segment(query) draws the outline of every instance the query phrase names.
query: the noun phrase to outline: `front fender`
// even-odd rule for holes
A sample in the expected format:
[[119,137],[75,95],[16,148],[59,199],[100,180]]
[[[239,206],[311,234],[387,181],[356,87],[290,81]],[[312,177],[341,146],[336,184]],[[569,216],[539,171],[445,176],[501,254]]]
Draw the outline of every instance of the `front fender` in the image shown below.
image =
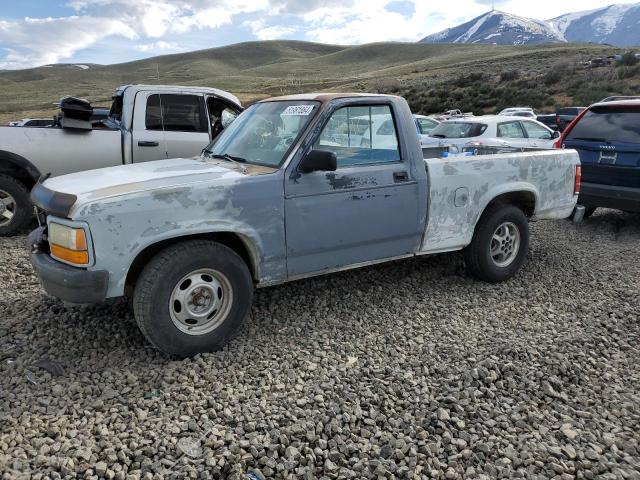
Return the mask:
[[156,234],[150,231],[131,246],[129,253],[131,259],[129,263],[125,277],[129,275],[132,267],[141,254],[157,245],[171,241],[188,240],[189,238],[215,234],[231,234],[236,236],[241,240],[251,259],[251,267],[257,280],[261,280],[261,272],[264,259],[264,246],[259,233],[253,228],[241,222],[219,221],[198,221],[200,222],[182,223],[176,224],[175,228],[168,229],[162,228],[158,229]]

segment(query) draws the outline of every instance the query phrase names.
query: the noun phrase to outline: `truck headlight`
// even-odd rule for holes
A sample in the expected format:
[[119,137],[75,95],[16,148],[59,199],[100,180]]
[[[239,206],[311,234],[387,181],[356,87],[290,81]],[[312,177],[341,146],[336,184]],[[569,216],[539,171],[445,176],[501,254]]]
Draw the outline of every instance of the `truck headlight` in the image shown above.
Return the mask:
[[89,265],[89,260],[88,243],[84,229],[80,228],[74,228],[64,225],[51,222],[48,228],[48,237],[51,254],[54,258],[78,265]]

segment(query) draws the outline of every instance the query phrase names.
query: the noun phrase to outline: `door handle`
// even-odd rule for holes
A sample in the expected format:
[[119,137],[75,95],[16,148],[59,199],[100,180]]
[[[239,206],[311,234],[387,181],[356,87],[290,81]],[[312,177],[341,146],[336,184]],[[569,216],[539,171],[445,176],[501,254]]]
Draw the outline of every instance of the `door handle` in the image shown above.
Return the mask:
[[138,141],[138,146],[141,147],[155,147],[159,146],[159,142],[155,141]]
[[394,172],[393,175],[394,182],[398,183],[401,182],[405,182],[409,180],[408,173],[405,171],[402,171],[398,172]]

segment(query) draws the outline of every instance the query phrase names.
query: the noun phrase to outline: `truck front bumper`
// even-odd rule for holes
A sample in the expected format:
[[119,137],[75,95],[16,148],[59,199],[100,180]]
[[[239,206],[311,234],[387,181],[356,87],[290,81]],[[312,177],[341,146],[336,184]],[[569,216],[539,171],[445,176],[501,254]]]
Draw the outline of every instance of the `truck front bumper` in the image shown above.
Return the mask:
[[109,279],[109,272],[100,270],[92,271],[70,266],[57,261],[48,254],[40,249],[42,229],[38,229],[29,236],[29,245],[32,250],[31,255],[31,262],[38,275],[40,281],[46,292],[50,295],[70,303],[81,304],[90,304],[102,302],[106,299]]
[[578,203],[587,207],[601,207],[621,210],[631,212],[640,212],[640,188],[590,183],[583,182],[582,185]]

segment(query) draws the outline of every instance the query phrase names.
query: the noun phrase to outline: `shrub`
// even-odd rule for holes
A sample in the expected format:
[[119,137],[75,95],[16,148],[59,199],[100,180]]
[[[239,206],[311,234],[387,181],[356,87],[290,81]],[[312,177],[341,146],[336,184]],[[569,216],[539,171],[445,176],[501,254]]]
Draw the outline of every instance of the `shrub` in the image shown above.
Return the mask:
[[627,66],[632,66],[636,65],[640,62],[639,61],[634,52],[627,52],[622,55],[622,58],[618,61],[618,65]]
[[501,73],[500,77],[500,81],[503,82],[513,81],[519,79],[520,77],[520,72],[516,69],[507,71]]

